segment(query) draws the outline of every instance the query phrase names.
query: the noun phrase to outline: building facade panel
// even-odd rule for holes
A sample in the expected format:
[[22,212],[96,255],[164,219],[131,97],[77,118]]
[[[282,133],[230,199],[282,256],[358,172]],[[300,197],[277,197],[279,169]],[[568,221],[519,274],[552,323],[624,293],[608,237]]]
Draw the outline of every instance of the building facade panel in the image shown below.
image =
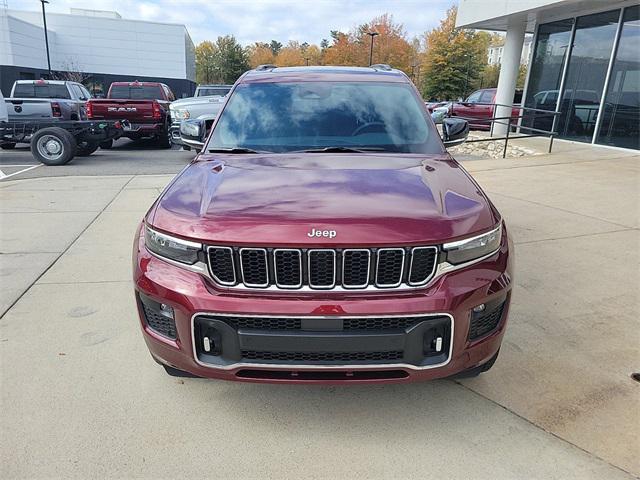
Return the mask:
[[[47,13],[47,22],[52,71],[80,72],[94,81],[98,78],[112,78],[125,81],[145,78],[149,80],[162,79],[186,80],[175,84],[180,88],[175,92],[177,97],[187,96],[194,92],[195,68],[194,46],[184,25],[158,23],[123,19],[116,12],[87,11],[73,8],[74,14]],[[47,75],[47,64],[41,13],[0,9],[0,86],[4,92],[22,71],[25,77]]]

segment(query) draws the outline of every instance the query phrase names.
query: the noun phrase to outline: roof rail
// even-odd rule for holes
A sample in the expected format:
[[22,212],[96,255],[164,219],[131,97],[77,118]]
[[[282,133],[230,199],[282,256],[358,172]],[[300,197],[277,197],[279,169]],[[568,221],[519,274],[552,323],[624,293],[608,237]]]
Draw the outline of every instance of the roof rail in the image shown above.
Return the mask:
[[392,70],[392,67],[390,65],[386,64],[374,64],[369,67],[377,70],[390,71]]
[[270,70],[276,68],[277,68],[277,66],[273,64],[260,64],[262,65],[258,65],[255,69],[257,71],[261,71]]

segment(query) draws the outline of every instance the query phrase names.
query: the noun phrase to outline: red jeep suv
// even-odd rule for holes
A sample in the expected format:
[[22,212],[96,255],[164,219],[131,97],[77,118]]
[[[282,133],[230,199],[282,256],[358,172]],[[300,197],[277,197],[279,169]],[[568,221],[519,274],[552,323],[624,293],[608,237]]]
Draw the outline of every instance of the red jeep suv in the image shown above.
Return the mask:
[[133,257],[135,293],[143,335],[153,358],[172,375],[247,381],[315,383],[403,382],[455,376],[473,376],[489,369],[496,360],[507,322],[512,284],[512,249],[502,217],[478,185],[444,147],[465,140],[469,127],[462,119],[445,119],[442,140],[418,93],[406,75],[385,65],[366,68],[340,67],[278,68],[264,65],[244,74],[235,84],[204,143],[202,152],[170,183],[145,216],[135,238]]

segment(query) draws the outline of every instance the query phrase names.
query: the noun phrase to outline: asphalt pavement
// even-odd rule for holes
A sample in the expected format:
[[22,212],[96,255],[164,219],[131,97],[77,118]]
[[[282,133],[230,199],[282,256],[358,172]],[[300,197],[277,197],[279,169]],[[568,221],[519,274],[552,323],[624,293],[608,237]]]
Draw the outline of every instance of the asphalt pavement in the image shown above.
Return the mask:
[[99,149],[91,155],[83,157],[77,155],[69,164],[62,166],[47,166],[40,163],[32,157],[29,146],[25,144],[20,144],[13,150],[0,150],[0,181],[31,178],[70,176],[89,176],[175,174],[191,161],[196,152],[191,151],[184,151],[176,146],[169,150],[157,148],[153,141],[132,141],[128,139],[119,139],[114,144],[113,148],[108,150]]

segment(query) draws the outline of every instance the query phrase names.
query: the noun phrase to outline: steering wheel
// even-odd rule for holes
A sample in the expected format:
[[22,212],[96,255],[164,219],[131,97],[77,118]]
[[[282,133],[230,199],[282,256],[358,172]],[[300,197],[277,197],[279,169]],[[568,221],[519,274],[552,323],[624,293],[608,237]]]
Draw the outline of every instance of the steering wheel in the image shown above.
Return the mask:
[[386,131],[386,125],[382,122],[368,122],[358,127],[352,132],[351,136],[356,136],[360,135],[363,131],[369,128],[377,126],[383,127],[383,131],[387,132]]

